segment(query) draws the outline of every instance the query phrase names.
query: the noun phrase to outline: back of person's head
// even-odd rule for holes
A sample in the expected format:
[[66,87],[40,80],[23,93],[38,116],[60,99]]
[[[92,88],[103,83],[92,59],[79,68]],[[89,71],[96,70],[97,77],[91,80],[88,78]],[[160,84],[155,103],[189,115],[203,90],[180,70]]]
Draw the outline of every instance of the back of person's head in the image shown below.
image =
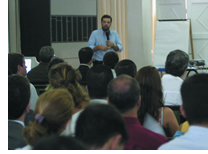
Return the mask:
[[60,63],[63,63],[65,61],[63,59],[59,58],[55,57],[57,58],[54,58],[49,62],[48,67],[48,72],[52,66]]
[[25,127],[23,133],[25,139],[28,144],[32,146],[38,142],[41,138],[46,137],[50,135],[56,134],[60,134],[64,129],[64,128],[67,123],[71,118],[74,113],[74,104],[73,99],[70,93],[65,89],[54,89],[43,93],[39,97],[37,101],[36,106],[34,113],[35,116],[34,120],[35,121],[30,123],[30,126]]
[[78,54],[80,63],[83,64],[88,64],[92,59],[93,54],[93,50],[89,47],[85,47],[80,49]]
[[128,138],[128,134],[126,126],[124,121],[120,113],[114,106],[106,104],[89,104],[85,109],[80,115],[77,120],[75,132],[75,136],[86,144],[92,149],[102,149],[102,148],[111,138],[115,137],[118,139],[117,137],[120,136],[118,142],[119,145],[122,146],[127,142]]
[[138,111],[138,118],[141,124],[143,124],[144,116],[148,113],[154,117],[157,121],[159,118],[159,112],[158,108],[162,107],[163,105],[163,95],[162,90],[161,79],[158,71],[155,67],[151,66],[144,66],[146,67],[142,67],[137,73],[135,77],[139,84],[141,89],[141,103],[140,107]]
[[104,55],[103,61],[104,65],[108,66],[112,69],[114,69],[119,60],[118,54],[116,52],[112,51],[108,52]]
[[49,79],[50,87],[54,88],[67,88],[70,93],[72,94],[76,108],[79,107],[82,101],[89,101],[89,97],[83,91],[81,87],[78,82],[80,79],[81,81],[81,74],[70,65],[66,63],[59,63],[59,64],[52,66],[49,72]]
[[18,65],[23,66],[24,60],[24,55],[23,55],[19,53],[9,53],[8,56],[8,69],[13,73],[11,74],[16,74],[18,70]]
[[39,53],[39,57],[41,62],[48,62],[46,63],[50,62],[51,59],[54,55],[54,49],[50,46],[44,46],[40,49]]
[[33,150],[89,150],[89,149],[84,143],[73,137],[67,136],[61,136],[53,135],[48,137],[47,137],[39,141],[33,148]]
[[136,75],[137,69],[137,68],[135,64],[132,60],[128,59],[124,59],[124,60],[119,61],[115,67],[115,71],[117,76],[124,74],[131,76],[133,79],[135,75]]
[[167,56],[165,64],[165,72],[168,74],[170,74],[174,76],[179,76],[179,77],[183,75],[183,74],[187,68],[188,67],[189,57],[187,53],[181,50],[177,49],[178,50],[171,51]]
[[121,75],[111,81],[108,86],[108,88],[107,90],[109,103],[114,105],[121,113],[124,113],[134,108],[137,104],[139,100],[140,92],[140,87],[137,81],[131,77],[127,75]]
[[8,119],[13,120],[20,118],[23,114],[24,113],[29,102],[30,96],[30,85],[28,79],[22,76],[18,75],[10,75],[8,78]]
[[186,118],[188,121],[190,125],[204,124],[207,125],[208,123],[208,74],[197,74],[190,77],[184,81],[181,87],[181,93],[183,102],[183,106],[185,113]]
[[112,17],[109,15],[106,14],[101,17],[101,21],[103,21],[103,18],[110,18],[111,23],[112,21]]
[[102,99],[107,97],[107,86],[110,81],[111,80],[113,79],[113,75],[111,69],[109,67],[102,65],[97,65],[95,66],[94,66],[88,70],[86,78],[87,86],[89,95],[91,99],[95,98],[98,99]]

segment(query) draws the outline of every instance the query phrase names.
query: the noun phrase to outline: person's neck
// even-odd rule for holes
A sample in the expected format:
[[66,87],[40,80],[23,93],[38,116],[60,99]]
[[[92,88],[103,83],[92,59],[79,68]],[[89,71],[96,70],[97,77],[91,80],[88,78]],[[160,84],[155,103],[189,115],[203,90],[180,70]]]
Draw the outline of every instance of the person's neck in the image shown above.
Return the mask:
[[190,126],[197,126],[204,127],[208,128],[208,124],[193,124]]
[[22,116],[17,119],[18,120],[24,122],[24,120],[26,115],[25,112]]
[[122,116],[125,117],[133,117],[137,118],[137,111],[134,107],[134,109],[128,111],[124,113],[122,113]]

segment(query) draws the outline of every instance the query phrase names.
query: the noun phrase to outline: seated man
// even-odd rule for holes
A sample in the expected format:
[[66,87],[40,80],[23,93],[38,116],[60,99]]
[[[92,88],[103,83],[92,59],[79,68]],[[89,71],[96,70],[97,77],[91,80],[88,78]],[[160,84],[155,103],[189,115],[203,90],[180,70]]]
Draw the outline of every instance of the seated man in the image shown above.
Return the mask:
[[40,49],[39,54],[40,61],[39,65],[30,70],[27,74],[27,77],[31,83],[35,84],[38,83],[45,84],[49,83],[48,74],[48,63],[53,59],[54,55],[54,49],[52,47],[48,46],[45,46]]
[[161,145],[168,141],[168,139],[164,136],[160,134],[156,133],[153,132],[143,127],[140,123],[137,118],[137,113],[140,106],[141,100],[140,91],[140,87],[137,81],[131,77],[127,75],[121,75],[111,81],[108,85],[108,99],[109,103],[114,105],[121,113],[126,123],[128,129],[129,135],[130,136],[128,141],[125,145],[124,149],[129,150],[155,150]]
[[[17,53],[9,53],[8,56],[8,68],[12,73],[13,74],[17,74],[25,77],[26,75],[26,70],[27,66],[25,64],[25,60],[24,55]],[[36,90],[33,84],[30,83],[30,91],[31,93],[30,98],[30,102],[31,104],[30,109],[34,111],[37,99],[38,99],[38,95]]]
[[78,69],[82,76],[82,78],[80,82],[81,85],[86,85],[86,78],[87,72],[90,68],[89,66],[91,65],[93,58],[93,50],[89,47],[85,47],[80,49],[78,55],[79,55],[80,67],[79,65]]
[[163,93],[164,101],[164,105],[168,106],[169,105],[176,106],[176,105],[178,106],[182,104],[182,101],[180,91],[181,84],[183,83],[182,77],[184,74],[188,66],[189,58],[188,54],[181,50],[173,50],[175,51],[171,51],[167,56],[165,64],[165,73],[167,74],[163,75],[163,76],[161,80],[162,81]]
[[186,118],[190,125],[188,131],[183,135],[172,140],[168,143],[165,144],[160,147],[159,146],[159,150],[208,150],[208,94],[207,96],[208,88],[208,74],[197,74],[190,77],[184,81],[181,87],[181,92],[183,103],[180,108],[181,112]]
[[30,100],[30,85],[28,79],[22,76],[18,75],[10,75],[8,78],[8,148],[9,150],[13,150],[17,148],[22,147],[26,145],[26,143],[23,138],[22,132],[25,125],[24,124],[24,120],[26,115],[29,111],[30,107],[29,98]]
[[75,137],[82,141],[87,145],[88,145],[91,150],[117,150],[115,149],[121,150],[128,139],[128,133],[126,128],[125,123],[121,115],[118,110],[114,107],[110,105],[106,104],[90,104],[90,105],[85,108],[85,109],[80,115],[77,121],[75,135]]
[[118,76],[124,74],[131,76],[133,78],[134,78],[137,72],[137,67],[136,65],[132,60],[128,59],[124,59],[120,61],[119,61],[115,67],[116,76]]
[[115,68],[115,67],[119,60],[118,54],[115,52],[112,51],[108,52],[104,55],[103,62],[104,65],[110,67],[113,74],[114,78],[116,77]]

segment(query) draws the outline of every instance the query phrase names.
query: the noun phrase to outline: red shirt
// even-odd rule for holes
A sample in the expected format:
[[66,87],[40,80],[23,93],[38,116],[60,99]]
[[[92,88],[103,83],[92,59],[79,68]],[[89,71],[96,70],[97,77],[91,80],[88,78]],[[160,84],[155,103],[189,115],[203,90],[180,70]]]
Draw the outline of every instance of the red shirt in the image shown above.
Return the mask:
[[133,117],[123,117],[126,123],[129,135],[129,139],[127,143],[125,144],[124,149],[127,150],[157,150],[159,146],[169,141],[166,137],[162,135],[151,131],[143,127],[139,122],[137,118]]

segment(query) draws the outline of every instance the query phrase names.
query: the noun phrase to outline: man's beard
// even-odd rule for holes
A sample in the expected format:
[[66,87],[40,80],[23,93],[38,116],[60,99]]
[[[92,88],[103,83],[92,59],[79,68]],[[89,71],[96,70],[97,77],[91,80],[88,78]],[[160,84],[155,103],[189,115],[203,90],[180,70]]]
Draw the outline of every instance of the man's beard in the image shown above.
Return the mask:
[[103,31],[109,31],[109,27],[104,28],[106,27],[102,27]]

